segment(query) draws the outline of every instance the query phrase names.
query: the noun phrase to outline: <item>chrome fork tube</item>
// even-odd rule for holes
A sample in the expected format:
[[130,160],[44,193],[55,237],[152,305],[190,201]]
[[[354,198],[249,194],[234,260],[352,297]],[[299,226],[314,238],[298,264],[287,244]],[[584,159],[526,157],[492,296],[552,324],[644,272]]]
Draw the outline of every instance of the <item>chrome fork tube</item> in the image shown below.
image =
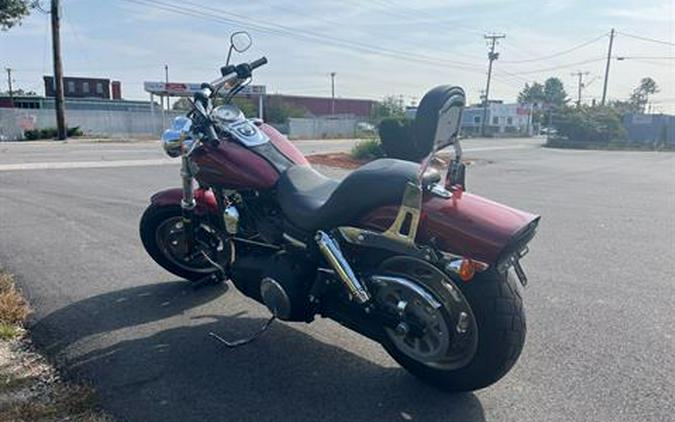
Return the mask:
[[180,174],[182,179],[183,195],[181,202],[183,226],[185,239],[186,253],[188,255],[192,254],[194,244],[193,213],[196,203],[194,198],[193,177],[189,167],[189,159],[187,155],[183,153],[182,157]]
[[189,165],[189,158],[185,155],[183,155],[182,158],[181,168],[180,172],[182,180],[183,193],[183,197],[181,203],[182,208],[190,210],[194,209],[195,205],[193,182],[193,176],[190,170]]
[[322,231],[317,231],[315,238],[321,252],[347,289],[351,295],[358,303],[363,304],[369,300],[370,296],[365,287],[356,276],[348,262],[342,253],[340,247],[334,239],[326,233]]

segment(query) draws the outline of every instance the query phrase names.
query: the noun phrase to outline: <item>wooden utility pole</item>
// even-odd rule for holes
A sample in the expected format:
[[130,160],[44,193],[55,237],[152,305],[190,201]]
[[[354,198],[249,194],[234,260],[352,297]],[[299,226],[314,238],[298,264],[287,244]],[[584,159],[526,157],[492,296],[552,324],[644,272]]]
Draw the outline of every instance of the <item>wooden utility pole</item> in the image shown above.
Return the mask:
[[577,107],[580,107],[581,105],[582,90],[585,86],[583,82],[583,76],[588,75],[589,75],[589,72],[585,72],[579,71],[571,74],[573,76],[577,76],[578,78],[578,94]]
[[10,99],[10,107],[13,108],[14,106],[14,99],[13,92],[12,79],[11,75],[12,69],[8,67],[6,70],[8,77],[8,91]]
[[64,141],[67,137],[67,132],[65,120],[64,101],[63,72],[60,42],[60,9],[59,0],[52,0],[50,13],[51,15],[52,37],[54,72],[55,109],[56,113],[57,133],[57,138]]
[[615,30],[613,27],[610,32],[610,36],[607,57],[606,66],[604,79],[602,99],[601,100],[601,105],[605,105],[608,85],[608,79],[610,67],[611,58],[613,45],[613,41],[615,34]]
[[498,59],[500,53],[496,53],[495,50],[496,43],[498,39],[502,39],[506,37],[504,34],[487,34],[483,36],[487,40],[491,40],[490,52],[488,53],[489,63],[488,73],[486,87],[485,92],[483,116],[481,130],[481,134],[486,137],[486,122],[488,113],[489,101],[489,96],[491,77],[492,69],[493,65],[493,61]]
[[331,72],[330,77],[331,75],[331,115],[335,115],[335,80],[336,72]]

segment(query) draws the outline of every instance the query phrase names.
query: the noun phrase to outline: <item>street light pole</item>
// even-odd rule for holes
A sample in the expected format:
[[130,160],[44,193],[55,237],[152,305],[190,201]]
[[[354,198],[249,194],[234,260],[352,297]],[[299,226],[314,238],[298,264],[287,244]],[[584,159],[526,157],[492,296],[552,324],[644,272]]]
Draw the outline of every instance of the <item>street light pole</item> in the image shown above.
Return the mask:
[[331,75],[331,115],[335,115],[335,80],[336,72],[331,72],[330,77]]
[[[168,64],[165,64],[164,69],[165,67],[165,77],[166,89],[168,92],[169,76],[169,69]],[[170,102],[169,97],[167,94],[166,101],[166,110],[168,111],[170,107]]]

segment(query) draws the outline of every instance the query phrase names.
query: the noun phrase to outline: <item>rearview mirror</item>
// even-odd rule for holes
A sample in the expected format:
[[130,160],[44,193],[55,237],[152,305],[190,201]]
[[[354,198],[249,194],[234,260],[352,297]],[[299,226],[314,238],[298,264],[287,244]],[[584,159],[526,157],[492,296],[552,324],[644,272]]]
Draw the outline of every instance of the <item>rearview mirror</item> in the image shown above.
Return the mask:
[[240,53],[244,52],[250,48],[252,44],[252,40],[248,32],[243,31],[239,31],[232,34],[230,38],[230,44],[234,50]]
[[239,52],[237,53],[242,53],[246,51],[251,47],[252,43],[251,37],[248,32],[244,31],[233,32],[230,38],[230,44],[229,48],[226,62],[226,66],[230,64],[231,56],[233,50]]

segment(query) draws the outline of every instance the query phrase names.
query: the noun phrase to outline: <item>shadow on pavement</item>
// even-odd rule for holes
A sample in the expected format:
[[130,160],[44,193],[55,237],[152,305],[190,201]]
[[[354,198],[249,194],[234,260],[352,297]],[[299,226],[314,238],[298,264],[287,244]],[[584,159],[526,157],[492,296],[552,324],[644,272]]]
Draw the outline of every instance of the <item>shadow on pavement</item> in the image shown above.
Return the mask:
[[190,310],[220,297],[227,289],[222,285],[193,290],[182,281],[144,286],[108,293],[81,301],[48,315],[32,327],[36,344],[76,374],[92,382],[99,392],[106,409],[122,420],[139,421],[391,421],[402,420],[431,421],[484,421],[483,407],[474,394],[447,395],[420,383],[399,367],[388,368],[337,347],[322,342],[284,323],[275,323],[267,333],[252,344],[236,349],[227,349],[208,336],[209,332],[225,333],[229,337],[245,336],[260,327],[265,319],[248,317],[240,313],[232,316],[208,315]]

